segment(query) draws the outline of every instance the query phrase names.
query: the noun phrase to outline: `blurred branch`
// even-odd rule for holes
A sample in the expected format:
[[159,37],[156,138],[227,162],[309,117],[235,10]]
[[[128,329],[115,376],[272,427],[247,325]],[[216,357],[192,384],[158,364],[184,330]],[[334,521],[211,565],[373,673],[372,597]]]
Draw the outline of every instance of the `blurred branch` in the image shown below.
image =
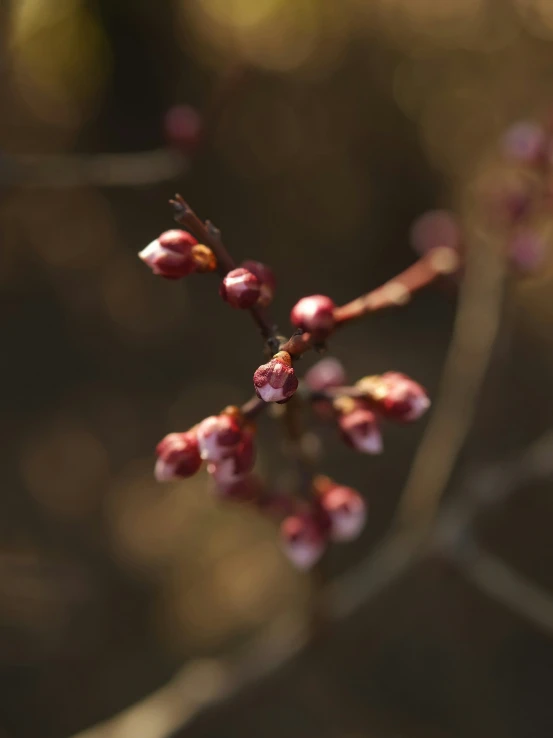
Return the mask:
[[150,185],[178,178],[189,169],[189,159],[174,149],[161,148],[149,151],[126,153],[79,155],[53,155],[37,156],[23,155],[19,156],[3,155],[0,159],[0,187],[13,186],[29,188],[60,188],[73,187],[85,184],[108,187],[120,187]]

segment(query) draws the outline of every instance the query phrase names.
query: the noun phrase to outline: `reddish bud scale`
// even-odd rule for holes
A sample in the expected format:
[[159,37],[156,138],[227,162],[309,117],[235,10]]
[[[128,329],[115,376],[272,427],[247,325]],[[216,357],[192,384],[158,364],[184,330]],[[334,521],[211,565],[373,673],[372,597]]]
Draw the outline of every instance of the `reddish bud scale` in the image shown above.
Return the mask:
[[253,307],[257,302],[261,293],[261,285],[257,277],[250,271],[241,267],[227,273],[221,283],[219,291],[222,298],[234,308],[245,309]]
[[293,369],[290,354],[281,350],[269,362],[259,367],[254,374],[253,378],[254,386],[257,395],[266,402],[273,402],[282,403],[287,401],[296,392],[298,385],[298,380]]
[[195,434],[191,432],[185,433],[172,433],[166,436],[156,447],[156,453],[158,457],[155,468],[155,476],[158,481],[170,481],[176,478],[185,478],[191,476],[197,472],[201,465],[201,458],[197,438]]
[[302,330],[310,333],[315,341],[324,341],[333,330],[335,326],[335,322],[334,311],[336,307],[334,303],[329,297],[322,295],[315,295],[303,298],[294,306],[291,312],[290,318],[293,325]]
[[273,300],[276,288],[276,279],[272,270],[263,263],[251,260],[245,260],[241,266],[253,274],[258,280],[260,284],[260,295],[258,300],[258,304],[263,307],[268,306]]

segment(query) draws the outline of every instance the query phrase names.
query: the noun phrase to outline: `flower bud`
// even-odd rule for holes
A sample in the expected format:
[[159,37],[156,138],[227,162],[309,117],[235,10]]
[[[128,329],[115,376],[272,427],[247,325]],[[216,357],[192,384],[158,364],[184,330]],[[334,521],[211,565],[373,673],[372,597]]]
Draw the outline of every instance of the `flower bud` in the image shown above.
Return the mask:
[[334,311],[336,307],[334,303],[329,297],[322,295],[315,295],[303,298],[292,309],[290,318],[293,325],[303,330],[311,333],[316,341],[324,341],[332,331],[335,325]]
[[167,110],[163,121],[164,127],[164,133],[169,144],[187,154],[192,153],[198,146],[201,142],[202,134],[202,118],[199,112],[191,106],[183,104],[173,106]]
[[344,385],[346,381],[346,375],[344,367],[337,358],[328,357],[319,361],[310,368],[306,373],[304,378],[307,385],[312,391],[322,391],[328,388],[338,387]]
[[255,275],[260,282],[261,288],[258,304],[263,307],[268,306],[273,300],[276,287],[276,281],[275,276],[271,268],[260,262],[251,260],[243,261],[241,266]]
[[411,244],[415,252],[422,256],[434,248],[445,247],[459,249],[461,242],[461,231],[457,220],[453,214],[446,210],[432,210],[424,213],[415,220],[411,226],[410,235]]
[[375,414],[367,407],[365,403],[358,401],[351,402],[351,409],[340,413],[338,423],[341,434],[345,442],[357,451],[369,454],[381,454],[383,447],[382,438]]
[[183,230],[174,229],[167,231],[162,234],[139,253],[139,257],[151,268],[154,274],[169,279],[177,279],[185,276],[195,271],[195,263],[192,254],[192,249],[198,242],[191,234]]
[[313,567],[323,554],[328,540],[328,526],[322,518],[322,516],[311,511],[306,511],[284,518],[280,530],[282,547],[286,555],[296,568],[306,571]]
[[243,440],[242,426],[237,416],[226,412],[216,416],[211,416],[203,420],[197,427],[196,431],[201,458],[208,461],[217,463],[231,455]]
[[319,497],[319,503],[328,516],[330,523],[330,538],[336,542],[344,542],[353,540],[359,536],[366,522],[366,505],[364,500],[356,490],[345,486],[332,485]]
[[261,293],[261,285],[258,279],[252,272],[247,269],[241,267],[228,272],[222,281],[219,290],[221,297],[233,307],[243,309],[247,309],[255,305],[259,298]]
[[240,443],[223,459],[215,463],[213,462],[208,465],[207,471],[213,478],[219,488],[224,488],[233,484],[247,475],[253,467],[255,462],[255,449],[252,432],[244,432]]
[[381,376],[367,377],[359,381],[356,386],[366,392],[367,398],[375,409],[382,414],[391,419],[403,422],[411,422],[419,419],[430,406],[430,401],[426,392],[422,386],[405,375],[398,372],[388,372]]
[[547,153],[547,138],[543,129],[537,124],[530,121],[524,121],[513,124],[507,131],[503,137],[502,141],[504,154],[510,159],[521,164],[534,164],[540,161]]
[[170,481],[176,478],[185,478],[191,476],[197,472],[201,465],[201,460],[197,437],[192,431],[184,433],[172,433],[168,435],[157,445],[156,452],[158,457],[155,467],[154,475],[158,481]]
[[259,367],[254,374],[253,379],[255,391],[258,396],[266,402],[275,402],[282,403],[286,401],[296,392],[298,385],[298,381],[292,366],[292,362],[289,352],[281,351],[274,355],[272,359],[267,363]]

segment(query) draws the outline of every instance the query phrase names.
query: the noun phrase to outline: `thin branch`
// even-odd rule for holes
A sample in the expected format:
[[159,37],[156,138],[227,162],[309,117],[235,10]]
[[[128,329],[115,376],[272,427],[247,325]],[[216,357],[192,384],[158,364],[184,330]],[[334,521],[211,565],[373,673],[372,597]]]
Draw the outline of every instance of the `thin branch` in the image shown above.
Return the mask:
[[[236,268],[235,262],[223,243],[220,231],[209,220],[204,223],[178,193],[170,203],[173,207],[175,220],[197,238],[199,242],[211,248],[217,259],[217,270],[221,277]],[[276,329],[274,325],[268,318],[265,311],[257,305],[248,310],[258,327],[272,354],[278,350],[278,341],[276,337]]]

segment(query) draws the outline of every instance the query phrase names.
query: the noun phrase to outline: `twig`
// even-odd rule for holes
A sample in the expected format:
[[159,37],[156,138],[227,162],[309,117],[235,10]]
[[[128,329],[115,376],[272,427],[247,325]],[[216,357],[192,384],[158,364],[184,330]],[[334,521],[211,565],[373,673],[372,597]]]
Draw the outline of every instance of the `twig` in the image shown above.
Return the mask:
[[[178,193],[170,202],[174,211],[174,217],[177,222],[193,234],[201,243],[210,247],[217,258],[217,270],[222,278],[235,268],[236,264],[222,241],[220,231],[209,221],[203,223],[192,209]],[[278,340],[276,336],[276,328],[268,318],[265,311],[261,307],[254,306],[248,310],[258,327],[272,354],[278,350]]]

